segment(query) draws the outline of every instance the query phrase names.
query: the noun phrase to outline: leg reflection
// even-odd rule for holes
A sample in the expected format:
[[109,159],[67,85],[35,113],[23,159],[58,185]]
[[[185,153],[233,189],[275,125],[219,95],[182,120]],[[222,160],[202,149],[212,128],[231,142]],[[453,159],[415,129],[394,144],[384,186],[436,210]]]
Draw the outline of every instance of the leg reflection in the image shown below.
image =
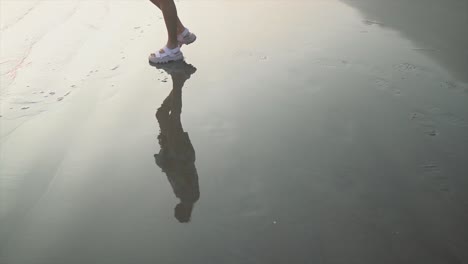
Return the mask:
[[171,76],[173,84],[173,88],[156,113],[156,117],[160,127],[160,132],[158,139],[160,146],[160,152],[154,155],[156,163],[166,175],[173,189],[175,195],[180,201],[174,209],[174,216],[180,222],[189,222],[195,202],[199,199],[200,194],[199,191],[198,176],[195,164],[195,151],[191,143],[188,133],[184,131],[181,122],[182,98],[182,89],[185,82],[197,69],[184,61],[162,65],[158,65],[157,68],[165,70]]

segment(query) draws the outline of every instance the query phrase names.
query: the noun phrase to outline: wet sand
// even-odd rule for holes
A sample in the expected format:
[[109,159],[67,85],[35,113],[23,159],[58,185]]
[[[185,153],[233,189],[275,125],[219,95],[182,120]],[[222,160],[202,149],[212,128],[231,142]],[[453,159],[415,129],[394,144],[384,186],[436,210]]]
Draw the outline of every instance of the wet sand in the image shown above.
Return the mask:
[[468,2],[433,0],[429,2],[379,1],[181,1],[177,3],[182,21],[199,36],[195,44],[182,48],[187,62],[196,68],[195,72],[184,66],[161,70],[148,64],[147,55],[165,43],[165,29],[160,12],[147,1],[0,1],[0,264],[145,263],[422,263],[429,264],[468,263],[468,123],[467,36],[464,22],[468,21]]

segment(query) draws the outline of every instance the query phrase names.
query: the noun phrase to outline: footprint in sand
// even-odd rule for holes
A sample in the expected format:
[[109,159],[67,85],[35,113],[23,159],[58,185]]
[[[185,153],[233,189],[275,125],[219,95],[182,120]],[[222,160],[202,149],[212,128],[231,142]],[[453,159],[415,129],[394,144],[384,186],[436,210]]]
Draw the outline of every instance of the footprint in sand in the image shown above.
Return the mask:
[[69,91],[62,96],[57,98],[57,101],[61,101],[65,99],[65,97],[66,97],[72,92],[70,91]]
[[17,95],[11,103],[12,104],[18,105],[18,107],[10,107],[8,112],[9,118],[15,119],[24,116],[25,112],[27,112],[28,116],[33,116],[41,113],[45,111],[50,108],[50,104],[55,101],[55,102],[59,102],[63,100],[71,94],[72,90],[63,91],[64,94],[58,98],[56,97],[57,93],[62,93],[62,92],[47,90],[49,91],[35,91],[32,96],[29,92],[26,96]]
[[458,83],[453,81],[448,80],[450,81],[443,81],[440,83],[440,87],[446,89],[457,92],[468,93],[468,86],[467,88],[465,84]]
[[401,72],[414,72],[418,70],[419,69],[416,65],[409,63],[402,63],[400,64],[394,65],[394,69]]
[[429,136],[436,136],[440,133],[436,130],[435,126],[434,121],[422,113],[418,112],[415,112],[411,114],[411,120],[412,120],[418,123],[418,124],[422,129],[424,134],[428,135]]
[[401,94],[401,90],[393,86],[393,85],[389,80],[382,78],[377,78],[375,81],[376,88],[383,91],[389,92],[396,96],[402,95]]
[[457,88],[457,84],[452,81],[445,81],[441,82],[440,86],[443,88],[445,88],[451,90],[455,90]]
[[448,182],[448,177],[443,173],[441,169],[437,164],[431,162],[426,164],[422,165],[424,179],[430,181],[430,186],[434,186],[437,191],[446,192],[450,192],[450,190]]
[[377,78],[375,81],[376,87],[380,90],[384,90],[384,91],[389,89],[391,86],[390,81],[382,78]]

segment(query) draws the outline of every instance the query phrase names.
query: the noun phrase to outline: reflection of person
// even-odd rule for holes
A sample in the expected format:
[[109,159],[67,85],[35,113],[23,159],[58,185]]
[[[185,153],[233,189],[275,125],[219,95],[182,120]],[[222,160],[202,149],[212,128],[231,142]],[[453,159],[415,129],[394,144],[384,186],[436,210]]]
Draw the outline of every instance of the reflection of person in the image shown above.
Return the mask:
[[174,212],[175,218],[181,222],[189,222],[194,204],[198,200],[200,195],[199,191],[198,176],[195,164],[195,151],[192,145],[187,132],[184,131],[181,122],[182,98],[182,88],[185,82],[196,70],[193,66],[188,64],[184,61],[180,61],[158,66],[158,68],[165,70],[172,78],[173,84],[173,88],[156,113],[156,117],[160,126],[160,134],[158,138],[161,149],[159,153],[154,155],[156,163],[167,176],[176,197],[180,199],[180,203],[176,205]]
[[179,48],[184,44],[188,45],[192,43],[196,40],[196,36],[187,29],[182,23],[178,17],[177,10],[175,5],[174,0],[149,0],[156,6],[161,9],[165,22],[168,35],[168,40],[165,46],[157,52],[153,53],[149,56],[149,61],[156,64],[161,63],[167,63],[167,62],[183,60],[183,55]]

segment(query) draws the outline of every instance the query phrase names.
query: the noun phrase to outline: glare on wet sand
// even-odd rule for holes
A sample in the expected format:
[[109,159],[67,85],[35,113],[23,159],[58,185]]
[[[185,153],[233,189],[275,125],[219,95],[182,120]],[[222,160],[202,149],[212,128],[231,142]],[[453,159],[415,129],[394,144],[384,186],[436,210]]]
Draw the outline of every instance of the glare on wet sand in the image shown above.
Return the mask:
[[155,67],[148,65],[148,54],[159,49],[167,39],[162,14],[148,1],[0,0],[0,264],[141,263],[463,263],[468,262],[468,209],[468,163],[468,35],[466,29],[468,2],[456,0],[408,1],[361,0],[177,1],[180,18],[198,37],[196,42],[182,48],[186,63]]

